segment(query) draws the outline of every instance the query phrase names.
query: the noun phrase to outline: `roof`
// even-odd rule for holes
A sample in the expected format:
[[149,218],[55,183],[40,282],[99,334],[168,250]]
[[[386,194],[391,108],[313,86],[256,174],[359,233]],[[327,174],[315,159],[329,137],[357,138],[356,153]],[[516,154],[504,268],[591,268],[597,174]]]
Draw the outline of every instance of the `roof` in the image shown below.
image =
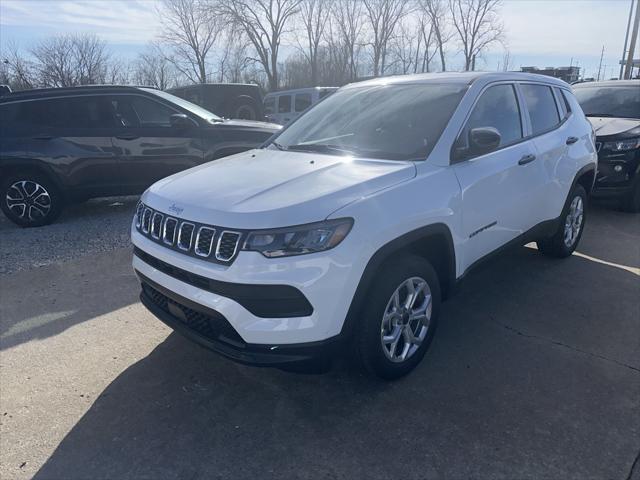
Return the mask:
[[82,94],[88,94],[97,92],[108,93],[117,93],[137,91],[141,88],[148,88],[152,89],[155,87],[145,86],[132,86],[110,85],[89,85],[87,86],[64,87],[58,88],[40,88],[13,92],[0,97],[0,102],[5,102],[26,99],[32,99],[73,94],[73,95]]
[[596,86],[601,87],[623,87],[636,86],[640,88],[640,79],[635,79],[631,80],[612,80],[596,82],[585,82],[577,84],[573,84],[572,88],[576,89]]
[[559,79],[549,76],[530,73],[518,72],[475,72],[446,72],[417,74],[381,77],[357,83],[353,83],[348,86],[364,86],[394,84],[409,83],[447,83],[470,84],[480,79],[487,82],[496,81],[532,81],[552,84],[563,87],[568,87],[567,83]]
[[334,90],[340,89],[339,87],[331,86],[317,86],[315,87],[303,87],[294,89],[280,90],[270,92],[264,96],[266,97],[269,96],[269,97],[277,95],[287,94],[302,93],[311,91]]

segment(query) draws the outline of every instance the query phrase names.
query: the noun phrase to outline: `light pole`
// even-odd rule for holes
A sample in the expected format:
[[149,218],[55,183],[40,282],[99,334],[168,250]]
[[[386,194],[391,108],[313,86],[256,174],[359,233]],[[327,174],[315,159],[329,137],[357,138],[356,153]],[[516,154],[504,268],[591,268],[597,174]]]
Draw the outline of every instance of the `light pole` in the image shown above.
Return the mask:
[[627,25],[626,29],[624,45],[620,63],[619,79],[623,79],[623,72],[625,60],[625,56],[627,52],[628,39],[630,26],[633,13],[634,0],[631,0],[629,12]]

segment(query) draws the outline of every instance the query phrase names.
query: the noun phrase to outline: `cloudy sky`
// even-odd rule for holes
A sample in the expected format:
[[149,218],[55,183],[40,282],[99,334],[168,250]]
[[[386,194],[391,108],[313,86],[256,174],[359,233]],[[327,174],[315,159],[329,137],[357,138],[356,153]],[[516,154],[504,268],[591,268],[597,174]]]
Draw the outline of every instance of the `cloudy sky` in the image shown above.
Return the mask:
[[[597,72],[601,49],[605,48],[603,64],[607,66],[607,77],[618,74],[616,64],[621,56],[628,13],[631,0],[505,0],[502,9],[502,17],[506,27],[508,48],[511,54],[513,67],[533,65],[542,66],[578,64],[586,69],[587,76]],[[71,32],[94,32],[108,41],[114,54],[130,58],[143,49],[158,34],[159,24],[156,0],[0,0],[0,49],[13,40],[26,49],[43,36]],[[493,69],[502,60],[503,52],[501,46],[486,56],[484,68]],[[452,66],[460,62],[453,57]]]

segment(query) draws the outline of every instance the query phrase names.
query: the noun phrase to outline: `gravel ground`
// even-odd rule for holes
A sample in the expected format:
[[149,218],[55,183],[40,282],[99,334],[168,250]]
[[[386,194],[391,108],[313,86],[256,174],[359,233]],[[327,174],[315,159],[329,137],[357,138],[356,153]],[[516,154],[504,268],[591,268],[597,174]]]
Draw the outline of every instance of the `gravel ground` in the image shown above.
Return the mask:
[[134,196],[95,199],[84,203],[69,206],[54,224],[38,228],[24,229],[13,224],[4,215],[0,214],[0,275],[66,261],[86,255],[94,254],[130,246],[129,230],[138,197]]

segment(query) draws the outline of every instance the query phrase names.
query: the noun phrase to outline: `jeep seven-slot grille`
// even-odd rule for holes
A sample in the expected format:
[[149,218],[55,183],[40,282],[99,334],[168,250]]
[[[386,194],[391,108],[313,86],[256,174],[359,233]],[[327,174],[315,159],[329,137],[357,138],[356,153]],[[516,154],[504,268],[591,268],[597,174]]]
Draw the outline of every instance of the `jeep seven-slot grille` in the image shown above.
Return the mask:
[[243,232],[229,230],[218,226],[206,225],[186,220],[179,219],[152,209],[140,202],[136,209],[135,220],[135,227],[144,236],[166,247],[187,255],[221,264],[228,264],[232,263],[239,251],[243,237]]

